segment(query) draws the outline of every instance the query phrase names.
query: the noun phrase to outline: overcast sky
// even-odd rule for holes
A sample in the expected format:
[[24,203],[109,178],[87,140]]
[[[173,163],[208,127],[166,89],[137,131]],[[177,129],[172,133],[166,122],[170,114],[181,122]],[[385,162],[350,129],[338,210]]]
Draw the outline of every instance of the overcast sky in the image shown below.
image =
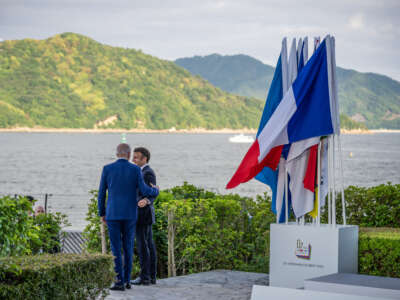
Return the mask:
[[0,38],[4,40],[28,38],[43,39],[62,32],[73,32],[82,34],[109,45],[140,49],[144,52],[165,59],[173,60],[177,58],[216,53],[225,55],[246,54],[275,66],[280,49],[282,38],[324,36],[329,33],[336,37],[336,46],[337,64],[342,67],[355,69],[359,71],[381,73],[400,81],[400,0],[329,0],[325,1],[275,0],[162,0],[158,1],[152,0],[42,0],[0,0]]

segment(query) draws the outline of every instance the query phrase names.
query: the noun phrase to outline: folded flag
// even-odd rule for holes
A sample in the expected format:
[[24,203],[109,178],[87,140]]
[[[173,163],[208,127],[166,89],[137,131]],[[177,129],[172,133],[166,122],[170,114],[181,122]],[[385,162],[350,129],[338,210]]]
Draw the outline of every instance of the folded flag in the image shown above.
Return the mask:
[[[285,183],[290,183],[291,181],[287,171],[287,160],[292,144],[287,144],[283,146],[280,162],[279,161],[278,170],[277,193],[276,191],[277,198],[275,202],[276,209],[277,219],[280,223],[285,222],[287,217],[289,217],[292,209],[292,195],[290,189],[286,189]],[[292,41],[292,43],[288,59],[288,73],[287,71],[288,84],[289,86],[293,83],[297,76],[298,72],[298,53],[296,50],[296,41],[295,37]],[[300,44],[302,43],[301,38],[298,43]],[[289,214],[286,216],[286,211]],[[273,208],[274,203],[272,203]]]
[[[287,69],[287,51],[286,38],[284,38],[282,42],[282,46],[281,53],[278,60],[268,94],[261,119],[257,136],[259,135],[261,131],[272,115],[282,99],[284,94],[288,88]],[[265,167],[254,177],[259,181],[267,185],[271,188],[272,194],[272,203],[271,207],[273,212],[276,213],[276,200],[277,190],[278,172],[277,170],[273,170],[267,167]]]
[[314,202],[314,206],[313,210],[309,213],[313,218],[317,218],[318,214],[318,207],[319,203],[318,194],[318,189],[319,191],[320,197],[321,199],[320,204],[323,208],[325,204],[325,200],[328,193],[328,140],[325,138],[321,140],[320,166],[321,174],[320,184],[319,185],[317,180],[317,184],[315,188]]
[[335,101],[336,97],[334,97],[336,87],[332,85],[336,83],[332,80],[332,76],[334,67],[332,63],[334,56],[331,52],[333,48],[331,44],[331,39],[328,35],[316,50],[310,59],[304,67],[282,99],[269,120],[262,129],[253,144],[248,151],[237,170],[227,185],[227,188],[232,188],[253,178],[266,166],[276,171],[279,162],[283,145],[314,137],[328,135],[334,133],[335,126],[332,121],[337,119],[336,110],[331,110],[331,107],[336,108],[337,104],[330,101]]
[[[312,210],[314,206],[314,198],[315,170],[316,150],[321,137],[314,137],[296,142],[291,145],[287,160],[287,170],[291,179],[289,187],[289,190],[293,199],[292,205],[294,214],[298,218],[304,215]],[[301,44],[300,42],[297,51],[298,55],[298,73],[300,73],[308,59],[308,40],[306,36]]]

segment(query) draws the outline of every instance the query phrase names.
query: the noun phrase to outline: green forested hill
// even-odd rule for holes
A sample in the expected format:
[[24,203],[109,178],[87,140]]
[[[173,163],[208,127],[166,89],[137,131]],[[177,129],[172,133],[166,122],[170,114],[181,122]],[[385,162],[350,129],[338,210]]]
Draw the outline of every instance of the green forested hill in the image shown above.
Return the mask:
[[[383,128],[400,129],[400,82],[395,81],[388,77],[372,73],[362,73],[337,67],[338,85],[338,89],[341,112],[351,117],[353,120],[364,123],[368,128]],[[265,100],[267,91],[273,76],[274,68],[246,55],[221,56],[217,54],[213,54],[203,57],[197,56],[189,58],[185,58],[177,59],[175,62],[189,71],[206,79],[211,83],[226,91],[245,96],[254,97]]]
[[175,62],[194,74],[206,79],[211,83],[225,91],[236,94],[261,99],[266,99],[267,88],[270,84],[274,73],[274,68],[259,61],[249,56],[245,55],[222,56],[217,54],[213,54],[203,57],[199,56],[177,59]]
[[15,41],[4,41],[0,43],[0,127],[31,126],[77,128],[93,128],[96,124],[100,127],[123,128],[139,128],[162,129],[174,127],[179,128],[256,128],[262,111],[263,103],[256,99],[232,95],[215,87],[201,77],[195,76],[172,62],[161,60],[136,50],[106,46],[86,37],[71,33],[64,33],[45,40],[37,40],[27,39]]

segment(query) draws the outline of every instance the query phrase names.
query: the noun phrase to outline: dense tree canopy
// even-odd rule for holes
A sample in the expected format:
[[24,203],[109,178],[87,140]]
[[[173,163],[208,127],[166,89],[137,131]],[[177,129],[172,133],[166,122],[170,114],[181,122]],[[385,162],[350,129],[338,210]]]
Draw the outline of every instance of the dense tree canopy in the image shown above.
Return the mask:
[[262,109],[262,103],[255,99],[232,95],[215,87],[205,80],[190,73],[172,62],[161,60],[137,50],[106,46],[82,35],[65,33],[43,40],[26,39],[15,41],[4,41],[0,43],[0,127],[31,126],[77,128],[108,127],[113,128],[147,128],[151,129],[184,128],[257,128]]

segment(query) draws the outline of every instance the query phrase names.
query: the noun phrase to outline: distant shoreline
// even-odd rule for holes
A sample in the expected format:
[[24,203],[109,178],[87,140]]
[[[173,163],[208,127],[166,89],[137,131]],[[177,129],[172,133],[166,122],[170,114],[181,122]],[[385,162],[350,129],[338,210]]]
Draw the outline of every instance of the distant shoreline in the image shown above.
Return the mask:
[[[202,133],[206,134],[211,133],[219,133],[224,134],[228,133],[237,134],[241,133],[246,134],[256,134],[258,130],[245,128],[243,129],[231,129],[227,128],[219,129],[213,129],[213,130],[201,128],[187,129],[164,129],[160,130],[148,129],[95,129],[73,128],[43,128],[37,127],[33,128],[25,127],[19,127],[17,128],[0,128],[0,132],[4,132],[45,133]],[[369,130],[359,129],[354,129],[350,130],[346,129],[342,129],[341,132],[343,134],[363,134],[386,133],[400,133],[400,130],[392,129],[373,129]]]
[[0,128],[0,132],[21,132],[44,133],[235,133],[254,134],[258,131],[254,129],[243,128],[245,129],[231,129],[227,128],[219,129],[213,129],[213,130],[201,128],[185,129],[162,129],[158,130],[152,129],[96,129],[74,128],[43,128],[37,127],[33,128],[25,127],[19,127],[17,128]]

